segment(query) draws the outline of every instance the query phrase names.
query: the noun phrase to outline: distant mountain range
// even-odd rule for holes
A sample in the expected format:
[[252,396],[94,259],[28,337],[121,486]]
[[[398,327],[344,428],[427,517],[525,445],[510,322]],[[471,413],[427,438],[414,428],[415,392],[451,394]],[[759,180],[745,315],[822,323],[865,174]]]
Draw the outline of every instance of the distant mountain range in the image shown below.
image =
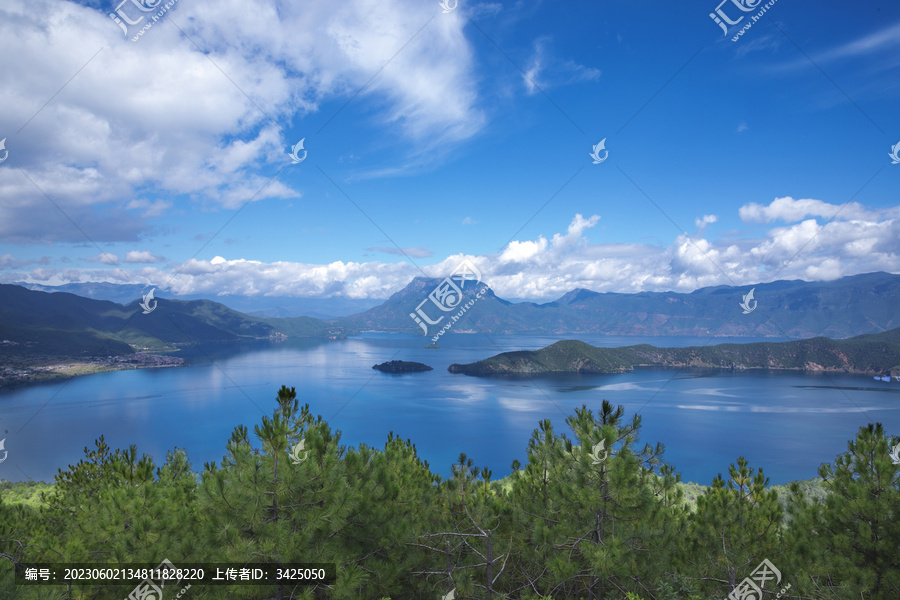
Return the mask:
[[[442,312],[428,297],[442,280],[417,278],[380,305],[355,315],[324,320],[307,316],[284,318],[244,314],[211,300],[175,300],[157,296],[157,309],[145,315],[137,299],[123,303],[87,298],[70,293],[37,291],[16,285],[0,285],[0,360],[26,356],[87,356],[128,354],[136,349],[164,350],[188,343],[267,338],[302,337],[336,338],[367,331],[394,333],[424,333],[410,315],[419,307],[438,324],[429,326],[426,344],[467,303],[471,306],[452,326],[449,333],[534,334],[574,337],[583,334],[662,336],[723,336],[807,338],[821,336],[837,339],[900,328],[900,275],[873,273],[827,282],[782,281],[741,287],[717,286],[684,294],[675,292],[599,293],[577,288],[553,302],[542,304],[526,302],[512,303],[496,296],[489,287],[476,302],[474,285],[466,285],[462,302],[449,302],[454,310]],[[740,304],[750,289],[754,288],[753,311],[745,314]],[[124,290],[127,298],[140,298],[142,290]],[[112,289],[96,288],[93,293],[111,295]]]
[[[354,314],[368,309],[380,303],[380,300],[366,300],[342,298],[308,298],[265,296],[261,295],[251,296],[225,295],[211,299],[234,310],[253,315],[281,318],[288,318],[306,316],[325,320]],[[31,290],[55,293],[65,292],[92,299],[109,301],[126,305],[143,296],[154,286],[144,286],[136,284],[127,284],[123,285],[99,282],[89,283],[73,283],[60,286],[49,286],[33,283],[15,282],[13,283]],[[187,301],[194,300],[210,300],[207,296],[195,294],[176,296],[157,290],[157,296]]]
[[[696,336],[805,338],[823,336],[839,339],[867,333],[877,333],[900,326],[900,276],[881,272],[847,277],[829,282],[779,281],[751,286],[718,286],[699,289],[690,293],[663,292],[619,293],[600,293],[578,288],[549,303],[511,303],[498,297],[489,289],[452,327],[451,332],[474,331],[492,334],[525,334],[558,335],[598,334],[628,336]],[[417,333],[424,332],[410,316],[441,280],[416,278],[407,287],[393,295],[381,305],[358,314],[330,321],[346,330]],[[428,327],[427,340],[436,334],[457,311],[443,312],[428,300],[422,307],[432,321],[444,316],[440,323]],[[752,288],[754,292],[753,311],[746,315],[739,303]],[[473,295],[468,284],[462,304]]]
[[600,348],[575,340],[561,341],[539,350],[502,353],[484,360],[464,365],[453,364],[447,369],[452,373],[472,375],[536,375],[558,373],[580,373],[584,374],[619,373],[632,370],[636,367],[709,368],[738,370],[759,369],[777,369],[819,372],[824,371],[855,373],[900,378],[900,328],[883,333],[863,335],[845,340],[833,340],[823,337],[787,342],[768,342],[673,348],[659,348],[645,344],[618,348]]

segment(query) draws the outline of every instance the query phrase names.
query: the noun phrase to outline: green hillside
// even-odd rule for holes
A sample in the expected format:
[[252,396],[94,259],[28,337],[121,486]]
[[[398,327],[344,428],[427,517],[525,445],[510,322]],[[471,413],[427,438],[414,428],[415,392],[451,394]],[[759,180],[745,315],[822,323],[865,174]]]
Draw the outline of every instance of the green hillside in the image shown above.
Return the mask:
[[869,334],[846,340],[833,340],[823,337],[787,342],[766,342],[743,344],[725,344],[679,348],[658,348],[648,345],[638,345],[619,348],[598,348],[579,341],[568,340],[558,342],[540,350],[508,352],[480,361],[464,365],[454,364],[447,369],[452,373],[475,375],[569,373],[620,373],[638,367],[669,367],[680,368],[697,367],[741,370],[750,369],[783,369],[809,371],[834,371],[887,376],[900,362],[900,328],[879,334]]
[[16,285],[0,285],[0,361],[7,366],[43,360],[129,354],[138,349],[169,351],[186,344],[278,337],[335,337],[343,334],[341,330],[316,319],[306,317],[283,319],[253,317],[208,300],[182,301],[157,298],[156,308],[146,315],[137,300],[126,305],[80,297],[69,293],[49,293],[29,290]]

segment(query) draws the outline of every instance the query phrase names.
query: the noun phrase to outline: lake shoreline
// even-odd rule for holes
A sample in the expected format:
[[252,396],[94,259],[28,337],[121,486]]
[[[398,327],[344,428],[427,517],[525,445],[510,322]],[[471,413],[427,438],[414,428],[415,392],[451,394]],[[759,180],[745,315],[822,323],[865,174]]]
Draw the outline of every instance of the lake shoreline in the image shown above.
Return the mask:
[[[718,374],[725,373],[751,373],[755,374],[764,373],[794,373],[811,376],[834,374],[839,375],[876,376],[876,371],[869,371],[823,368],[810,369],[804,368],[748,367],[741,366],[729,367],[690,364],[678,365],[666,365],[640,364],[628,369],[597,372],[561,371],[506,372],[486,373],[466,372],[459,370],[451,370],[452,364],[447,370],[452,374],[473,377],[495,378],[526,379],[537,377],[552,377],[558,375],[618,375],[630,373],[637,371],[676,371],[683,372],[700,371]],[[892,376],[891,383],[900,383],[900,377]]]
[[132,355],[83,358],[62,358],[39,361],[43,364],[24,365],[17,367],[0,366],[0,390],[4,391],[34,385],[59,382],[83,376],[119,371],[141,369],[178,367],[189,366],[187,361],[179,357],[143,353],[139,352]]
[[[7,460],[0,464],[1,478],[51,479],[59,470],[84,458],[83,449],[101,434],[114,449],[137,445],[140,451],[161,460],[172,447],[186,448],[194,465],[221,460],[224,446],[238,424],[251,427],[278,405],[274,398],[280,385],[297,386],[299,400],[340,432],[344,443],[382,448],[389,433],[416,441],[420,456],[447,478],[461,451],[501,475],[513,459],[524,461],[528,438],[543,419],[551,419],[557,432],[570,434],[563,418],[582,405],[595,409],[605,399],[645,419],[640,439],[665,444],[666,460],[677,467],[684,480],[707,483],[741,455],[765,470],[774,484],[813,477],[819,465],[841,452],[859,427],[875,421],[900,429],[900,386],[853,374],[751,370],[728,372],[719,369],[640,367],[624,374],[508,378],[456,377],[445,370],[450,363],[468,363],[498,351],[543,347],[558,340],[545,337],[507,336],[484,339],[473,335],[445,336],[439,351],[423,349],[420,336],[374,334],[337,341],[295,340],[186,347],[176,354],[190,363],[190,368],[168,370],[133,368],[95,377],[76,377],[0,391],[0,438],[6,437]],[[638,341],[657,346],[687,347],[704,342],[696,338],[613,338],[593,341],[613,346],[632,345]],[[393,376],[372,370],[372,365],[392,359],[429,364],[434,371]],[[92,372],[109,367],[90,364]]]
[[504,352],[476,362],[464,364],[454,363],[448,367],[449,373],[482,376],[558,373],[581,374],[616,374],[630,372],[638,367],[661,368],[703,368],[720,369],[725,372],[756,372],[775,370],[802,373],[822,373],[878,376],[891,378],[900,374],[900,328],[847,340],[832,340],[824,337],[777,343],[726,344],[669,348],[641,345],[614,348],[598,347],[579,340],[560,341],[537,350]]

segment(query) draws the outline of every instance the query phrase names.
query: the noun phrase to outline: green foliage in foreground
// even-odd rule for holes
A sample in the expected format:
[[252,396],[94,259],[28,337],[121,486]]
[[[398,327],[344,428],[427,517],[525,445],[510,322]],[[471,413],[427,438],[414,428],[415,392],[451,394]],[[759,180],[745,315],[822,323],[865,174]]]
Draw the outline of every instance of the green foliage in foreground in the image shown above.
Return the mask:
[[[529,440],[527,465],[514,462],[511,475],[499,482],[463,454],[447,481],[432,473],[411,442],[389,436],[383,450],[342,446],[339,433],[298,403],[294,388],[280,388],[274,413],[252,428],[236,427],[220,465],[207,463],[200,475],[192,471],[185,452],[175,448],[160,467],[133,447],[112,451],[100,437],[81,462],[60,473],[51,489],[0,485],[0,598],[14,600],[122,600],[133,587],[83,585],[44,587],[14,585],[14,565],[39,562],[108,564],[137,563],[307,562],[337,564],[335,584],[303,587],[191,586],[183,600],[229,599],[457,599],[723,600],[766,558],[781,571],[781,582],[769,581],[763,597],[836,600],[892,600],[900,596],[900,467],[890,462],[889,449],[895,443],[878,423],[861,428],[844,453],[820,469],[820,482],[797,482],[781,493],[741,457],[707,487],[682,485],[674,468],[664,462],[662,445],[640,444],[641,417],[625,418],[623,409],[604,401],[596,413],[583,406],[565,420],[570,432],[559,435],[545,419]],[[696,501],[687,502],[685,490],[696,492]],[[34,502],[34,492],[43,491],[39,505]]]
[[9,504],[24,504],[36,508],[41,505],[41,497],[42,493],[49,492],[54,488],[53,484],[31,481],[14,483],[0,479],[0,499]]

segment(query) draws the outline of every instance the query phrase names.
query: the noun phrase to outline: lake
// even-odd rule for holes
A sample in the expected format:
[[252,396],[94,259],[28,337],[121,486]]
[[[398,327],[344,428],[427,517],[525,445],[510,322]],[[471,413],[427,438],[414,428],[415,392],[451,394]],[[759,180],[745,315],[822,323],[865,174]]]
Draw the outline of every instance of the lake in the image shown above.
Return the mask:
[[[343,433],[342,444],[383,447],[389,431],[412,440],[433,471],[446,477],[461,452],[492,470],[494,480],[506,476],[514,458],[525,464],[527,441],[540,420],[550,418],[556,432],[572,436],[563,419],[584,403],[597,410],[603,398],[625,406],[628,421],[637,410],[644,418],[639,443],[665,443],[665,457],[687,480],[707,484],[740,456],[747,457],[752,468],[762,467],[773,484],[814,477],[820,463],[833,461],[863,424],[881,421],[889,434],[900,434],[900,385],[849,375],[805,375],[789,372],[736,373],[716,371],[643,369],[616,375],[572,375],[532,378],[475,378],[447,373],[449,364],[474,362],[502,351],[540,348],[559,340],[555,337],[449,334],[441,337],[441,349],[428,350],[422,336],[371,334],[336,341],[298,340],[234,344],[189,349],[179,354],[193,363],[189,367],[112,372],[0,392],[0,439],[6,438],[7,459],[0,464],[0,478],[15,481],[31,479],[51,481],[59,469],[78,462],[101,433],[113,449],[136,444],[139,454],[150,454],[160,466],[172,447],[186,448],[196,472],[208,461],[220,462],[234,426],[247,425],[254,445],[253,426],[274,410],[277,391],[282,384],[296,387],[299,401]],[[668,347],[757,340],[722,338],[579,336],[591,345],[611,347],[644,343]],[[430,372],[393,375],[372,370],[372,365],[394,359],[423,362],[435,368]]]

